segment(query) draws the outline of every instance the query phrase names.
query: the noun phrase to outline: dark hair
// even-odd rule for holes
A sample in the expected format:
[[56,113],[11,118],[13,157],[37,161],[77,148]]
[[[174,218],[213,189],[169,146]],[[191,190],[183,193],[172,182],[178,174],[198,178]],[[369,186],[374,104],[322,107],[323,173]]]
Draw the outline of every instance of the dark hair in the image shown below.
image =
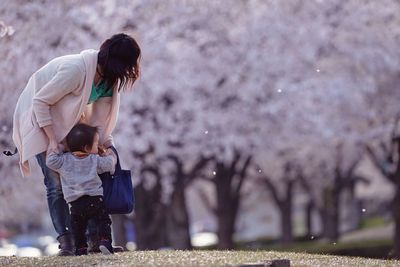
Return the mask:
[[66,137],[66,142],[68,147],[71,152],[80,151],[84,152],[88,146],[91,148],[93,146],[95,134],[99,132],[98,131],[97,127],[93,127],[86,124],[84,124],[80,123],[80,124],[75,125],[71,130]]
[[123,33],[119,33],[104,41],[101,46],[98,55],[98,64],[100,67],[99,74],[104,82],[106,82],[106,86],[110,89],[114,88],[119,83],[118,91],[129,85],[132,86],[134,82],[138,79],[140,71],[139,66],[141,51],[139,46],[135,39],[128,35]]

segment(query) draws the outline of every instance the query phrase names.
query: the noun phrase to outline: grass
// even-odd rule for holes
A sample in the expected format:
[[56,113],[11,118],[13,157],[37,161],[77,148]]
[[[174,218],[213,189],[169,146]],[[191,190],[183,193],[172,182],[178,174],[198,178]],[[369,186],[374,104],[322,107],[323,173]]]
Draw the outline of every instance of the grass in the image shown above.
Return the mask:
[[387,257],[393,245],[392,240],[386,239],[373,239],[375,240],[357,241],[353,241],[339,242],[335,243],[331,242],[326,243],[317,240],[311,241],[296,241],[292,244],[284,245],[277,243],[272,243],[268,241],[259,241],[255,243],[241,244],[240,248],[244,250],[250,250],[256,248],[266,250],[293,252],[316,254],[321,254],[353,256],[360,256],[370,258],[378,258],[383,259]]
[[381,240],[376,240],[360,241],[331,243],[309,242],[294,243],[290,245],[274,245],[267,247],[270,249],[280,251],[304,252],[311,253],[319,253],[328,254],[335,253],[335,251],[347,250],[357,248],[370,248],[386,246],[391,247],[393,241],[385,239],[379,239]]
[[116,266],[120,267],[133,266],[233,266],[246,263],[264,263],[276,259],[289,259],[291,262],[291,266],[380,266],[400,266],[400,261],[390,261],[351,257],[321,255],[287,252],[263,251],[169,251],[165,250],[163,251],[142,251],[121,253],[109,256],[99,255],[94,255],[75,257],[55,257],[57,256],[34,258],[0,257],[0,266],[64,266]]
[[374,216],[376,217],[369,217],[361,220],[360,227],[360,229],[368,229],[383,226],[387,224],[387,223],[383,217],[379,216]]

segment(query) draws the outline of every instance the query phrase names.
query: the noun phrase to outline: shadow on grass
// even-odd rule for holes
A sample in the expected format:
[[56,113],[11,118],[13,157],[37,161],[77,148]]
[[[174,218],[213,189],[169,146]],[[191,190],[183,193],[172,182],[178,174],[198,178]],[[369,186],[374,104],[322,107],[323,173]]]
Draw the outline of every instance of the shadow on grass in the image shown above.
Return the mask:
[[[243,242],[237,243],[236,250],[243,250],[247,251],[254,250],[260,251],[261,250],[285,252],[294,252],[314,254],[330,255],[347,256],[380,259],[389,259],[388,255],[392,248],[393,244],[392,240],[386,239],[380,239],[363,241],[341,242],[336,243],[332,242],[328,243],[320,240],[310,241],[309,239],[297,238],[292,244],[286,245],[281,245],[277,240],[271,239],[262,239],[250,242]],[[214,250],[218,248],[215,246],[208,247],[204,247],[196,250]]]
[[388,259],[388,256],[393,244],[392,240],[384,239],[377,239],[377,240],[342,242],[335,243],[331,242],[329,243],[321,241],[295,241],[294,243],[287,245],[282,245],[270,241],[272,240],[262,240],[239,244],[238,249],[249,250],[253,249],[272,250],[276,251],[297,252],[316,254],[322,254],[346,256],[363,257],[381,259]]

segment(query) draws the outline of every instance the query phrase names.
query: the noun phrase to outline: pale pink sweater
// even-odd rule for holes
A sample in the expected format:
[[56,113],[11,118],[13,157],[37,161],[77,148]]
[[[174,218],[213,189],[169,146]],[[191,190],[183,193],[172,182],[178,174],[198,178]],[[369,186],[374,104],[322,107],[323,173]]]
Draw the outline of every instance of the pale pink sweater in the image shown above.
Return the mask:
[[17,102],[13,120],[13,140],[19,152],[20,158],[20,168],[24,177],[30,174],[29,159],[38,154],[47,150],[49,141],[42,127],[52,124],[57,142],[62,142],[74,125],[80,121],[99,127],[100,143],[106,146],[112,145],[112,138],[111,134],[116,124],[118,115],[120,96],[115,88],[113,97],[105,97],[88,106],[88,103],[97,65],[98,50],[84,50],[80,54],[63,56],[52,60],[32,75]]

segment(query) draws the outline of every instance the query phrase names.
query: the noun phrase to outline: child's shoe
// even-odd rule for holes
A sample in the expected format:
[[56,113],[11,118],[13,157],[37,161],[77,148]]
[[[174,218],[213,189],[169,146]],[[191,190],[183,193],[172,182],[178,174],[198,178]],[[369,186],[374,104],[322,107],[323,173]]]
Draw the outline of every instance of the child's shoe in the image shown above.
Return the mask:
[[100,243],[99,248],[102,253],[106,255],[114,254],[113,253],[113,248],[111,242],[111,241],[104,239],[100,241]]
[[114,246],[112,247],[113,249],[113,253],[116,253],[125,252],[124,248],[121,246]]
[[85,247],[77,249],[76,250],[75,255],[77,256],[88,255],[87,248]]
[[[98,236],[99,235],[92,235],[88,237],[88,253],[101,253],[100,248],[99,250],[100,240]],[[125,252],[124,248],[121,246],[113,246],[113,253],[116,253]]]
[[100,248],[99,250],[100,240],[97,234],[93,235],[90,235],[88,238],[88,253],[101,253]]

